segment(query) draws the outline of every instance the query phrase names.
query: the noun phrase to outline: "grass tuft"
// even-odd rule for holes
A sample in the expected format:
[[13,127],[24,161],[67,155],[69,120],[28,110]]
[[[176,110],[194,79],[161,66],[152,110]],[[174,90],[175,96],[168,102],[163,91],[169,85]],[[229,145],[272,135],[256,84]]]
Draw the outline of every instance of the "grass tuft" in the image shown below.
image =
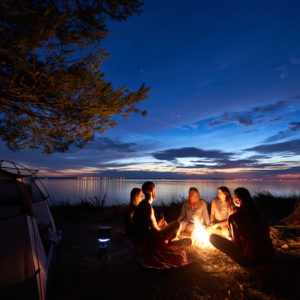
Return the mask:
[[54,205],[51,206],[51,210],[54,216],[73,216],[75,217],[85,212],[89,212],[97,214],[103,211],[105,206],[106,198],[106,193],[102,198],[95,196],[81,199],[79,202],[75,203],[70,203],[69,200],[64,201],[58,204]]
[[178,199],[172,198],[171,202],[170,202],[166,204],[162,202],[155,206],[155,210],[158,214],[160,213],[164,215],[168,223],[169,222],[176,219],[177,219],[180,213],[183,202],[186,200],[182,196],[181,199]]
[[296,225],[300,225],[300,197],[295,205],[293,210],[286,218],[282,219],[280,223],[282,223],[291,226]]
[[275,196],[269,192],[265,191],[267,192],[262,192],[255,194],[253,198],[256,205],[258,209],[264,213],[269,220],[271,224],[274,224],[290,215],[293,211],[297,202],[299,201],[300,195],[279,196]]

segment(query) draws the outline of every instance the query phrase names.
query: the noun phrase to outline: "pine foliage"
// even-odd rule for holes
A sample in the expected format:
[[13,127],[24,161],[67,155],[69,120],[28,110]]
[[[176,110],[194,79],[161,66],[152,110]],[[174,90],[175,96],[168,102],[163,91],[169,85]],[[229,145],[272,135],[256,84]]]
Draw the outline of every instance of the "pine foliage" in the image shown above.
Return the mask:
[[11,150],[42,148],[44,152],[49,154],[55,151],[66,151],[72,143],[81,147],[94,138],[95,133],[102,133],[108,129],[117,125],[115,116],[127,118],[133,113],[146,114],[137,108],[138,102],[147,98],[148,89],[143,85],[136,91],[131,91],[126,87],[113,87],[111,83],[105,81],[104,76],[100,69],[102,62],[108,55],[100,42],[109,34],[105,23],[109,19],[120,21],[124,21],[134,13],[140,13],[142,3],[136,0],[0,0],[0,136]]

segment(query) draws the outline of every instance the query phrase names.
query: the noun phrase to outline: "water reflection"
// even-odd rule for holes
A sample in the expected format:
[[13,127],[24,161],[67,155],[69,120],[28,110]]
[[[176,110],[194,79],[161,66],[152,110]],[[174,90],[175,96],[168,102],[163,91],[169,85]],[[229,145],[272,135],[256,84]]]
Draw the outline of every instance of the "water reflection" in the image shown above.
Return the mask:
[[[165,203],[187,197],[188,191],[191,186],[195,187],[199,190],[201,198],[209,202],[216,196],[218,187],[224,185],[228,187],[232,193],[235,188],[242,186],[248,188],[253,195],[255,192],[269,191],[275,195],[281,195],[300,194],[300,180],[270,180],[266,181],[258,180],[152,180],[155,182],[157,191],[157,199],[153,204],[161,202]],[[84,199],[97,197],[101,199],[106,196],[105,205],[128,204],[129,200],[129,195],[132,188],[141,186],[145,180],[141,179],[122,180],[78,179],[51,179],[43,181],[48,190],[53,202],[58,203],[64,201],[68,201],[72,204]]]

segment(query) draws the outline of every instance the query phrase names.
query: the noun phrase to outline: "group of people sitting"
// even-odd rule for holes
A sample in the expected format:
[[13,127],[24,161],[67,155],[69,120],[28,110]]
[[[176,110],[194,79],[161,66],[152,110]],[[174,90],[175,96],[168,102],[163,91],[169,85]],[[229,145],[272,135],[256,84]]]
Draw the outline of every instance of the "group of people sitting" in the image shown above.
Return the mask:
[[[163,249],[175,252],[179,249],[172,247],[172,241],[177,240],[180,233],[192,234],[194,229],[196,218],[200,224],[206,227],[211,234],[210,241],[212,245],[229,256],[238,263],[245,266],[267,262],[271,256],[273,251],[273,247],[269,232],[269,226],[267,221],[262,214],[258,211],[248,190],[241,187],[234,190],[233,199],[228,188],[224,186],[218,188],[218,197],[212,200],[209,215],[207,202],[201,198],[198,189],[194,187],[190,187],[187,201],[183,203],[179,217],[168,224],[162,215],[156,216],[151,203],[156,199],[156,188],[153,182],[147,181],[142,185],[142,189],[134,188],[131,192],[129,208],[125,216],[125,228],[127,236],[141,255],[146,250],[148,254],[154,253]],[[182,259],[179,265],[188,264],[188,258],[180,252],[180,258],[184,257],[183,262]],[[157,256],[161,258],[161,253]]]

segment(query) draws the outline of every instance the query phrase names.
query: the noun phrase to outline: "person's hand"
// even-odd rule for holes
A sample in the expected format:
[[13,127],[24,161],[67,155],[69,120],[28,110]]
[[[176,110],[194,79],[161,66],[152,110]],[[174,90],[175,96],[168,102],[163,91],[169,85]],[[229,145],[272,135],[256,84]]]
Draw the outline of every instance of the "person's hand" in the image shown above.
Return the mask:
[[218,227],[218,223],[215,224],[211,223],[209,227],[210,228],[213,230],[214,230]]

